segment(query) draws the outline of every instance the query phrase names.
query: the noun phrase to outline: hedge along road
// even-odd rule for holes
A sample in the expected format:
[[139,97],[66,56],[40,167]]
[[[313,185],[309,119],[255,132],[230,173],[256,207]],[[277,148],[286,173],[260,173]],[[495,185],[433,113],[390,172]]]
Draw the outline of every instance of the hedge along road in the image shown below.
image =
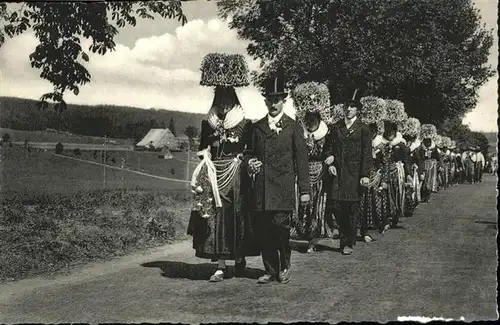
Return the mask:
[[232,278],[216,284],[205,281],[214,270],[214,265],[194,257],[190,242],[183,242],[108,262],[95,263],[72,271],[70,275],[53,278],[33,278],[0,286],[0,323],[121,322],[181,322],[186,323],[215,322],[324,321],[333,323],[343,321],[377,321],[396,320],[398,316],[421,316],[459,319],[463,316],[466,321],[497,319],[496,294],[496,178],[486,174],[483,183],[474,185],[465,184],[434,194],[430,203],[421,205],[413,218],[403,220],[399,228],[391,230],[386,236],[370,244],[358,243],[352,256],[343,256],[337,251],[326,251],[307,254],[294,252],[292,256],[292,281],[288,284],[256,285],[256,278],[263,273],[260,257],[248,259],[248,271],[245,278]]

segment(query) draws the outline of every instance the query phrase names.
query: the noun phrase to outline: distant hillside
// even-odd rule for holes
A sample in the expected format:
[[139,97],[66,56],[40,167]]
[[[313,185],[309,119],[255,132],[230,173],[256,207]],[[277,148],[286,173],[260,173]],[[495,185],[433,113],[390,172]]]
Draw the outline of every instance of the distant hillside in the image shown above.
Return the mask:
[[37,101],[33,100],[11,97],[0,97],[0,127],[19,130],[33,131],[44,130],[48,128],[64,131],[75,134],[101,137],[105,135],[112,138],[140,140],[151,128],[163,128],[170,127],[172,118],[175,132],[178,135],[183,134],[187,126],[195,126],[198,130],[204,115],[184,112],[154,109],[143,109],[134,107],[107,105],[100,105],[94,106],[69,104],[68,109],[59,116],[54,112],[52,104],[42,112],[36,106]]

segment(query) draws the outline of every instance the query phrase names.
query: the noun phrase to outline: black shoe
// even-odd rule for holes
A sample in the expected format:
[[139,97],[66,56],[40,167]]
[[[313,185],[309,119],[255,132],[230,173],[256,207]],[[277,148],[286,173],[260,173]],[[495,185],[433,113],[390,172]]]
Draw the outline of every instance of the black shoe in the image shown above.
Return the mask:
[[234,273],[235,277],[242,277],[244,274],[246,266],[246,259],[243,258],[240,262],[235,262],[235,264]]

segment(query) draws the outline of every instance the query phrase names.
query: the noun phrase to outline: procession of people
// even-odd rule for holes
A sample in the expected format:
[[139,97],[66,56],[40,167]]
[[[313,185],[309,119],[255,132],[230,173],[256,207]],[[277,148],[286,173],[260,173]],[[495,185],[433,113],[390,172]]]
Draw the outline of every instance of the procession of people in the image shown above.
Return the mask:
[[[309,242],[307,252],[311,253],[320,248],[321,239],[340,239],[340,252],[347,256],[353,254],[358,238],[367,243],[380,239],[405,218],[411,218],[421,203],[429,202],[434,193],[465,182],[481,183],[485,159],[478,146],[461,150],[451,138],[439,135],[433,124],[421,124],[419,120],[408,116],[401,101],[370,96],[361,97],[359,90],[346,95],[345,103],[331,105],[328,86],[315,82],[307,82],[297,85],[289,94],[286,89],[286,77],[281,70],[262,84],[263,94],[268,113],[254,124],[246,118],[235,89],[249,85],[247,65],[242,55],[212,53],[203,58],[201,85],[214,87],[214,100],[206,118],[202,123],[199,152],[200,162],[193,174],[191,185],[195,200],[187,232],[193,236],[193,247],[197,257],[209,259],[219,264],[209,281],[222,282],[228,275],[227,260],[235,260],[234,276],[242,276],[246,266],[245,256],[262,256],[265,273],[257,282],[263,285],[274,281],[289,283],[292,269],[290,238],[293,232],[296,238]],[[283,106],[290,94],[292,98],[296,113],[294,119],[283,112]]]

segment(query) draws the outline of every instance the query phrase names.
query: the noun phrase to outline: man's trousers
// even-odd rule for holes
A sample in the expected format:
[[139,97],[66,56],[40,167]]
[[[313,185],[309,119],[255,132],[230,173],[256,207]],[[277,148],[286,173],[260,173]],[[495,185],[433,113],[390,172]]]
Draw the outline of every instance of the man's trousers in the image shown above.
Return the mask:
[[289,243],[292,211],[254,211],[255,232],[260,241],[260,247],[262,258],[266,273],[274,276],[278,276],[280,272],[290,268],[291,248]]
[[331,206],[329,208],[334,214],[338,224],[340,239],[340,247],[342,250],[346,246],[353,248],[356,243],[357,235],[357,224],[358,216],[360,212],[360,201],[342,201],[334,200],[330,202]]

